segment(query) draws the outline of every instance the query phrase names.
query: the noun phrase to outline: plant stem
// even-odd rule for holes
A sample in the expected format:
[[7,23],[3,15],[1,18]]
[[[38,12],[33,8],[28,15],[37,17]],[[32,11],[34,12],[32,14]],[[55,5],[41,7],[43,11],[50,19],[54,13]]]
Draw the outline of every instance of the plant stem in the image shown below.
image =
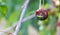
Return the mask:
[[20,19],[18,22],[17,26],[16,27],[16,31],[15,29],[14,35],[18,35],[18,33],[20,29],[23,18],[27,8],[29,1],[30,0],[26,0],[25,4],[24,2],[24,7],[21,14]]

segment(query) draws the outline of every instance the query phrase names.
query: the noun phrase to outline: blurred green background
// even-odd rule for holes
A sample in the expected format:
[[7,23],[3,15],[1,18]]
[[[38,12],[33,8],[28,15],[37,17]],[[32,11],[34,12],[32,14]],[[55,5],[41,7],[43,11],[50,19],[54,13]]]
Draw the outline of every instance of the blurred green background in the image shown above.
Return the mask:
[[[26,0],[0,0],[0,28],[1,26],[0,30],[4,30],[8,28],[14,24],[15,22],[15,25],[18,21],[20,17],[22,11],[22,7],[25,1]],[[58,12],[57,11],[58,9],[54,7],[53,9],[55,12],[56,13],[55,16],[51,16],[50,11],[48,17],[45,21],[44,19],[43,23],[44,29],[40,32],[39,28],[40,26],[38,22],[39,21],[36,17],[36,16],[33,18],[22,23],[19,33],[19,35],[40,35],[40,34],[43,35],[50,35],[48,34],[53,35],[55,35],[56,30],[55,25],[55,24],[57,20],[56,16],[58,16]],[[39,0],[30,0],[30,2],[29,3],[26,11],[24,17],[25,18],[35,13],[36,13],[36,11],[39,7]],[[51,0],[44,0],[44,8],[47,9],[52,5],[52,4]],[[13,31],[11,30],[13,33],[15,30],[14,28]],[[50,26],[51,28],[49,28]],[[42,2],[43,2],[43,1],[42,0]],[[53,19],[53,17],[54,17],[54,18]],[[51,26],[52,26],[53,27],[51,27]],[[34,33],[35,34],[33,34],[33,33]]]

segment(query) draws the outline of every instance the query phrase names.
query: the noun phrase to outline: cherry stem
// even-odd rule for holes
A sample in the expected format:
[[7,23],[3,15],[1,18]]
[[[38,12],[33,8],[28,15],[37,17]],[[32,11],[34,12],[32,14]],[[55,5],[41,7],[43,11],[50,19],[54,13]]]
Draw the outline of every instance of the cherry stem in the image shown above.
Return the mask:
[[44,5],[44,0],[43,1],[43,7]]
[[40,10],[42,5],[41,4],[41,0],[39,0],[39,8]]
[[43,4],[41,3],[42,1],[40,0],[39,1],[39,9],[43,8],[42,7],[42,4],[44,7],[44,0],[43,1]]

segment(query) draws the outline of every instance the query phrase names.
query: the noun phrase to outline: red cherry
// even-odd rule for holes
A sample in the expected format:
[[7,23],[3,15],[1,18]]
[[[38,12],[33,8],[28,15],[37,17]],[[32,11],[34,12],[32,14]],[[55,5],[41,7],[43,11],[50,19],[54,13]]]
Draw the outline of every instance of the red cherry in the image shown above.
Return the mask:
[[39,20],[43,20],[47,19],[48,15],[48,11],[43,9],[40,9],[36,11],[36,15]]

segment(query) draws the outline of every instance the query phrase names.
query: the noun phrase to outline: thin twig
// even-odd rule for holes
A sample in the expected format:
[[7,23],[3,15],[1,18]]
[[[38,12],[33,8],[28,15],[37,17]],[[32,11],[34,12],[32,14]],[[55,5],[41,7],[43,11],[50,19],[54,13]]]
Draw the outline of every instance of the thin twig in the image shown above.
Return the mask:
[[25,0],[27,1],[23,4],[25,4],[21,14],[20,19],[18,22],[18,23],[16,27],[16,31],[15,29],[14,35],[18,35],[18,33],[20,29],[23,18],[27,8],[29,1],[30,0]]
[[31,19],[35,17],[35,14],[29,16],[25,18],[24,18],[22,22],[24,22]]

